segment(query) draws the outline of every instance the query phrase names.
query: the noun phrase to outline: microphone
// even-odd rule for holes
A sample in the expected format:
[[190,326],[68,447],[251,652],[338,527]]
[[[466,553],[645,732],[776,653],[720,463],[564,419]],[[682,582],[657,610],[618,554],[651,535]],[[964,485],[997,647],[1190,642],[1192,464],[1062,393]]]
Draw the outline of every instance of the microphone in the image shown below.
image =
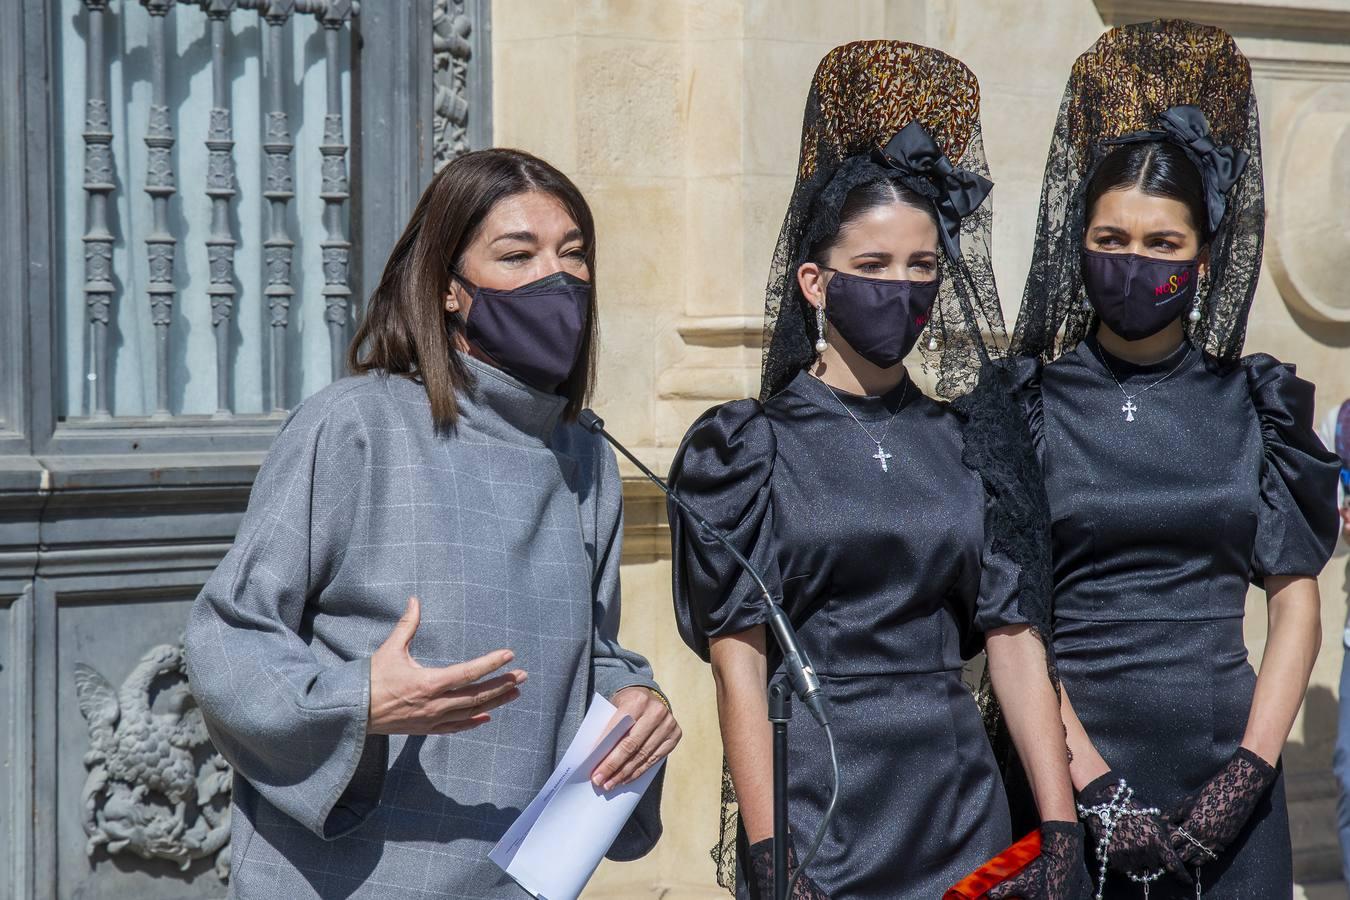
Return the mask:
[[710,523],[605,429],[605,422],[590,409],[584,409],[578,414],[577,423],[587,431],[601,436],[653,483],[675,504],[690,517],[703,533],[721,545],[752,578],[763,595],[771,629],[782,653],[784,670],[795,693],[820,725],[829,726],[829,716],[819,679],[809,659],[799,643],[794,629],[782,606],[776,601],[760,574],[723,532]]

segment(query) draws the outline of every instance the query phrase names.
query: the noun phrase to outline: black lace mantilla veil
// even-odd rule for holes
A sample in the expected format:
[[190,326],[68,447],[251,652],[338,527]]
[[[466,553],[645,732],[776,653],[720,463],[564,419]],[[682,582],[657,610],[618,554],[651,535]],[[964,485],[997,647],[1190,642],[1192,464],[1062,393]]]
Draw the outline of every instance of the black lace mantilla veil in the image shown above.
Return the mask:
[[1238,180],[1224,192],[1225,207],[1210,242],[1209,272],[1199,287],[1200,320],[1184,320],[1189,341],[1225,362],[1239,358],[1261,263],[1265,214],[1258,111],[1248,62],[1231,37],[1221,29],[1179,20],[1159,20],[1114,28],[1076,60],[1060,108],[1045,169],[1034,253],[1013,340],[1013,353],[1049,361],[1075,347],[1095,324],[1095,314],[1083,300],[1080,254],[1085,225],[1084,195],[1093,170],[1121,137],[1159,129],[1160,116],[1173,107],[1194,106],[1202,112],[1210,127],[1209,144],[1248,156]]
[[[962,62],[931,48],[898,41],[862,41],[835,48],[819,63],[806,102],[798,174],[772,260],[766,294],[761,401],[773,395],[815,360],[815,317],[798,286],[796,271],[818,239],[836,232],[840,207],[852,188],[881,176],[892,177],[936,204],[940,220],[956,228],[956,217],[944,197],[989,177],[979,126],[979,88],[976,78]],[[1008,342],[991,263],[992,204],[987,195],[973,210],[961,209],[958,232],[943,234],[938,298],[918,347],[925,368],[936,371],[936,393],[963,414],[964,464],[981,475],[990,502],[986,518],[994,552],[1005,554],[1019,566],[1018,608],[1043,638],[1048,635],[1050,578],[1048,507],[1027,426],[1011,399],[1011,381],[1001,364]],[[738,821],[730,776],[724,765],[721,834],[713,853],[719,884],[734,891]],[[883,151],[904,128],[917,123],[943,159],[919,173]],[[1000,733],[999,715],[986,681],[978,696],[993,738]]]

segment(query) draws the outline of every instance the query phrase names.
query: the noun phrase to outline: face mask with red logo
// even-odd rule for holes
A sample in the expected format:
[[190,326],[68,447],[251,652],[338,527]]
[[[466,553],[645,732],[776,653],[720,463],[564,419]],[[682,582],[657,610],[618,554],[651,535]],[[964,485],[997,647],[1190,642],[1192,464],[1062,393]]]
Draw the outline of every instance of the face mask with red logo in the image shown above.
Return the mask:
[[866,360],[881,368],[889,368],[899,363],[915,345],[927,321],[938,292],[939,280],[925,281],[893,280],[864,277],[828,269],[834,273],[827,288],[826,318],[850,346]]
[[1124,253],[1105,253],[1083,249],[1082,274],[1088,299],[1102,321],[1114,332],[1127,340],[1140,340],[1156,334],[1183,314],[1194,299],[1198,280],[1199,258],[1177,261]]

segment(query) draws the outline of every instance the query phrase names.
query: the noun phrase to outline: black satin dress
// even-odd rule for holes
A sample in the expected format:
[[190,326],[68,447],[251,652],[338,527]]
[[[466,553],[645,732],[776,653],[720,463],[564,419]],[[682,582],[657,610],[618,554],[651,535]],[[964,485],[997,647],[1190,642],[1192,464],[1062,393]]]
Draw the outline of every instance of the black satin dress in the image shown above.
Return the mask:
[[[828,386],[804,372],[764,405],[746,399],[714,408],[693,425],[678,453],[670,476],[675,488],[713,523],[726,530],[778,591],[828,694],[841,768],[839,812],[809,873],[832,897],[932,900],[1011,842],[1006,796],[976,705],[961,678],[963,658],[978,650],[984,630],[1025,621],[1015,608],[1016,568],[1005,558],[991,553],[985,544],[985,493],[979,477],[963,465],[960,423],[955,414],[906,383],[884,397],[832,396]],[[673,521],[676,613],[683,638],[706,660],[709,638],[741,632],[766,621],[758,591],[725,552],[678,518]],[[804,854],[827,804],[829,773],[824,735],[805,710],[797,707],[790,729],[790,822],[798,852]],[[883,473],[872,441],[845,412],[841,401],[879,438],[893,414],[883,445],[891,456]],[[749,897],[743,865],[738,875],[738,897]]]
[[[1336,543],[1336,458],[1325,449],[1313,431],[1313,388],[1288,366],[1261,354],[1224,366],[1187,344],[1157,364],[1139,367],[1106,355],[1091,338],[1047,367],[1021,359],[1022,396],[1045,475],[1052,516],[1055,573],[1054,642],[1061,680],[1089,737],[1111,768],[1134,786],[1138,801],[1165,811],[1199,788],[1229,760],[1245,732],[1255,681],[1242,634],[1248,584],[1270,575],[1317,576]],[[1282,775],[1261,802],[1245,830],[1221,858],[1201,869],[1205,898],[1289,898],[1293,865]],[[1149,893],[1154,898],[1194,898],[1194,890],[1166,876]],[[1105,897],[1142,898],[1142,887],[1112,872]],[[1110,371],[1134,398],[1129,404]],[[1089,846],[1089,870],[1098,872]]]

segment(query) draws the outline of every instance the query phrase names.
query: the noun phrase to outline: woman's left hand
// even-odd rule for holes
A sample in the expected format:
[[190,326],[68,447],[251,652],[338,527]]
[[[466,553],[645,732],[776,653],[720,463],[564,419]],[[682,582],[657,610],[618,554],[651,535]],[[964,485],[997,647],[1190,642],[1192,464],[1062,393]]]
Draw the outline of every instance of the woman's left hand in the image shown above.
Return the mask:
[[1261,799],[1276,779],[1278,772],[1276,767],[1245,747],[1240,746],[1227,765],[1208,781],[1197,794],[1183,801],[1182,808],[1170,816],[1178,825],[1172,836],[1172,844],[1182,859],[1190,866],[1212,861],[1238,837]]
[[988,893],[990,900],[1075,900],[1091,896],[1091,882],[1085,866],[1083,850],[1083,827],[1077,822],[1055,822],[1042,823],[1042,848],[1039,856],[1018,874],[994,886]]
[[633,719],[634,723],[629,731],[597,767],[591,777],[592,783],[606,792],[635,780],[672,751],[681,739],[682,732],[669,708],[655,691],[643,686],[635,686],[620,690],[610,699],[616,708]]

